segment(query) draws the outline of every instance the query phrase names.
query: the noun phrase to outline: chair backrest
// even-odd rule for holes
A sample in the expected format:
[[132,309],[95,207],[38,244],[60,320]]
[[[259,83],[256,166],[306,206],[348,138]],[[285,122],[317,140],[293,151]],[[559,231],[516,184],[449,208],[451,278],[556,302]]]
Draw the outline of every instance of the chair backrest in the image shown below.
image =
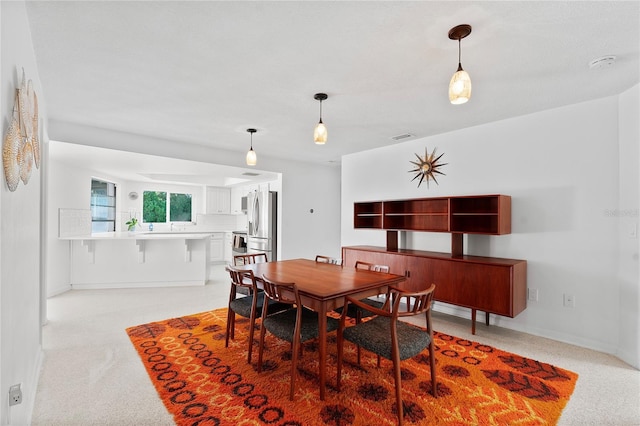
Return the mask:
[[316,262],[321,263],[325,263],[341,265],[341,261],[338,259],[332,257],[320,255],[317,255],[315,259]]
[[382,272],[389,273],[390,269],[389,266],[385,265],[379,265],[367,262],[360,261],[356,261],[355,266],[356,269],[362,269],[374,271],[378,272]]
[[297,286],[293,283],[286,283],[273,280],[263,275],[262,278],[264,294],[270,299],[279,302],[292,305],[301,306],[300,299]]
[[[435,288],[435,284],[431,284],[431,286],[424,290],[416,292],[409,292],[394,288],[390,288],[389,292],[390,298],[393,302],[391,312],[391,316],[396,318],[399,317],[413,316],[425,313],[427,315],[428,327],[430,328],[430,314]],[[406,301],[407,306],[405,311],[400,312],[400,302],[403,297]]]
[[237,266],[259,263],[264,263],[268,262],[266,253],[251,253],[253,254],[248,254],[234,255],[234,265]]
[[244,270],[236,268],[230,265],[225,266],[225,270],[229,272],[231,280],[231,290],[234,295],[238,287],[242,288],[247,289],[251,292],[257,292],[257,285],[254,274],[251,270]]

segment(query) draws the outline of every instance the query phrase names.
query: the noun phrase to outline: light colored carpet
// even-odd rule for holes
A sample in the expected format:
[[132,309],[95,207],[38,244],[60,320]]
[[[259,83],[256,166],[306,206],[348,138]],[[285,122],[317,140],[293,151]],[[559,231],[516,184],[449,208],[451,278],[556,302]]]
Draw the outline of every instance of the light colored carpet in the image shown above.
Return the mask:
[[[205,286],[150,289],[94,290],[71,291],[48,300],[48,323],[43,329],[44,360],[32,420],[33,425],[61,426],[92,425],[173,425],[172,419],[159,398],[125,331],[129,326],[195,313],[226,306],[228,298],[228,279],[222,266],[216,268],[215,277]],[[470,321],[434,313],[434,328],[441,332],[476,341],[570,370],[579,374],[576,388],[560,420],[559,425],[640,425],[640,373],[613,356],[493,326],[478,325],[476,336],[470,335]]]

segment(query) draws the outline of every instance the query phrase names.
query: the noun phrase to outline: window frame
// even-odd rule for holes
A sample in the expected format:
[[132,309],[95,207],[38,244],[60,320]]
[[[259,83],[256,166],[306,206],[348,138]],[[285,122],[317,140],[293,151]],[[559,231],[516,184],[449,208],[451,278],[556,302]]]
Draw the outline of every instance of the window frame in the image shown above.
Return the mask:
[[[182,223],[193,222],[193,194],[189,192],[182,192],[159,190],[143,190],[142,205],[142,223],[149,224],[161,224]],[[156,221],[147,221],[145,217],[145,211],[146,197],[147,193],[153,193],[164,194],[165,198],[165,212],[164,221],[160,222]],[[189,200],[190,216],[188,220],[171,220],[171,196],[187,196]]]

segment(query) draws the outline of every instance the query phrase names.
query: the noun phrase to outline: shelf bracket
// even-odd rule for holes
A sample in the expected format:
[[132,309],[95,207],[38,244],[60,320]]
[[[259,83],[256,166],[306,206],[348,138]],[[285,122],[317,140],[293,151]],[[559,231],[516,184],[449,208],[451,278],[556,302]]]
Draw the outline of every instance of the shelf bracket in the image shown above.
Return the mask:
[[81,240],[81,246],[85,247],[87,251],[88,255],[88,259],[89,263],[94,264],[95,262],[95,241],[93,240]]
[[137,246],[138,250],[138,263],[145,263],[145,240],[141,239],[136,239],[135,242]]
[[191,245],[192,240],[186,239],[184,240],[185,246],[185,263],[187,263],[191,262],[191,257],[192,243]]

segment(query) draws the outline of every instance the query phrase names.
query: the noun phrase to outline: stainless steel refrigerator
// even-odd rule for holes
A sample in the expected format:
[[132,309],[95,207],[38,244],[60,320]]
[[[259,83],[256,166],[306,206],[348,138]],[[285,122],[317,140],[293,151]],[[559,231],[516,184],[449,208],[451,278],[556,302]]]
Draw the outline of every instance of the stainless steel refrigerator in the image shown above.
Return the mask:
[[259,191],[249,193],[247,200],[248,231],[247,234],[248,239],[247,244],[247,253],[266,253],[268,261],[273,261],[277,260],[277,193],[273,191]]

